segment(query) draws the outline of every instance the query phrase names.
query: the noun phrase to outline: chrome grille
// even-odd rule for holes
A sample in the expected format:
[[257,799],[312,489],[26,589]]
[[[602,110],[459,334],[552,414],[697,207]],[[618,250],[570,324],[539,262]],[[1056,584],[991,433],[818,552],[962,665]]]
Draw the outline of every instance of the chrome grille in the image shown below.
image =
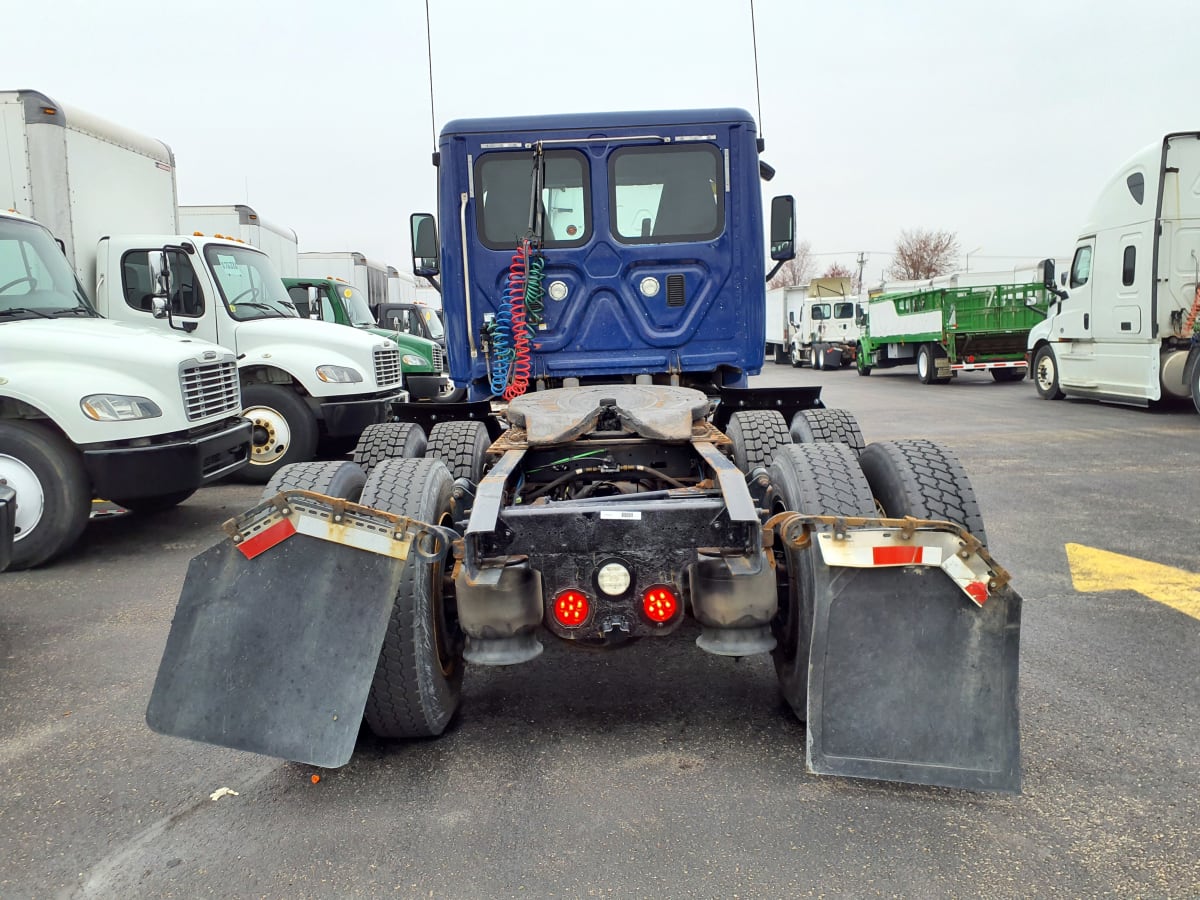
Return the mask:
[[219,363],[197,364],[183,367],[180,372],[181,389],[188,420],[195,421],[226,413],[238,414],[242,411],[239,379],[236,362],[228,361]]
[[402,379],[401,372],[400,353],[398,348],[394,346],[387,348],[382,348],[374,350],[374,371],[375,379],[379,387],[386,387],[400,383]]
[[443,350],[439,344],[434,344],[432,351],[432,367],[435,372],[441,372],[445,371],[445,363]]

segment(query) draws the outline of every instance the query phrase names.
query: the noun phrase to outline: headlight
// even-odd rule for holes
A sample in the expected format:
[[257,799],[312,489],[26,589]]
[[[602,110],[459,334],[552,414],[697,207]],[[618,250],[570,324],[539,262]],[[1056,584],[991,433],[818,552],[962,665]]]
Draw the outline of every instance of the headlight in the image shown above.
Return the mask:
[[80,401],[81,410],[89,418],[96,421],[121,421],[153,418],[162,416],[162,410],[153,402],[145,397],[107,394],[98,394],[85,397]]
[[334,365],[317,366],[316,373],[321,380],[327,383],[355,383],[364,381],[362,374],[354,368]]
[[412,354],[403,354],[401,357],[402,365],[419,368],[431,368],[432,366],[427,360],[420,356]]

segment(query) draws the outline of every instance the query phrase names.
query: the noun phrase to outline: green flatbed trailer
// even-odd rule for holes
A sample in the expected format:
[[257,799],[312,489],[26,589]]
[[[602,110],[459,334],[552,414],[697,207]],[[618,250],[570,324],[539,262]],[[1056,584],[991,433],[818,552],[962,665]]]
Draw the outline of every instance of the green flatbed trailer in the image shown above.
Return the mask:
[[1048,304],[1046,291],[1042,283],[937,288],[911,292],[883,294],[870,299],[858,349],[857,367],[860,375],[870,375],[871,369],[916,364],[919,380],[925,384],[944,384],[961,371],[990,371],[996,381],[1018,381],[1026,374],[1026,342],[1030,329],[1045,317]]

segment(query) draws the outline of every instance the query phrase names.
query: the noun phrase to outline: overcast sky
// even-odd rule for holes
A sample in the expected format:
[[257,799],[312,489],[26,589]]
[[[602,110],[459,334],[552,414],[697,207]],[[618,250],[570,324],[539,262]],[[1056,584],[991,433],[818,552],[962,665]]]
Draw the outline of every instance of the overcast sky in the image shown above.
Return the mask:
[[[902,227],[955,230],[972,269],[1007,270],[1041,256],[1068,256],[1096,193],[1124,160],[1168,131],[1200,128],[1200,4],[1194,0],[1011,0],[1003,3],[756,0],[762,132],[777,176],[764,191],[796,195],[800,236],[809,240],[821,266],[869,251],[868,278],[879,275]],[[296,229],[302,250],[356,250],[406,270],[408,213],[433,210],[435,193],[423,0],[318,2],[265,0],[180,4],[98,0],[9,3],[36,14],[27,27],[9,27],[0,60],[0,88],[31,88],[167,142],[176,154],[180,203],[250,203],[265,218]],[[430,1],[437,129],[451,118],[543,112],[739,106],[758,116],[749,0]]]

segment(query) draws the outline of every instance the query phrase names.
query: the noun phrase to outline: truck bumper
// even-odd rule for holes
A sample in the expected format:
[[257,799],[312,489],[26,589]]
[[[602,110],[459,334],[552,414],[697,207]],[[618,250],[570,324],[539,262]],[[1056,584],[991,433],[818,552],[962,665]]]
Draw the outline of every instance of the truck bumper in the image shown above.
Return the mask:
[[394,405],[409,401],[408,391],[399,391],[392,394],[368,399],[342,400],[327,400],[320,403],[321,416],[324,423],[324,434],[329,437],[358,437],[367,426],[390,421],[395,414]]
[[204,434],[186,434],[174,436],[166,441],[145,446],[82,446],[83,464],[97,496],[127,499],[164,495],[194,489],[229,474],[245,465],[249,459],[252,425],[248,420],[240,417],[228,421],[217,431]]
[[441,392],[445,384],[444,376],[439,373],[429,374],[406,374],[405,378],[406,386],[412,400],[426,400],[436,398]]

